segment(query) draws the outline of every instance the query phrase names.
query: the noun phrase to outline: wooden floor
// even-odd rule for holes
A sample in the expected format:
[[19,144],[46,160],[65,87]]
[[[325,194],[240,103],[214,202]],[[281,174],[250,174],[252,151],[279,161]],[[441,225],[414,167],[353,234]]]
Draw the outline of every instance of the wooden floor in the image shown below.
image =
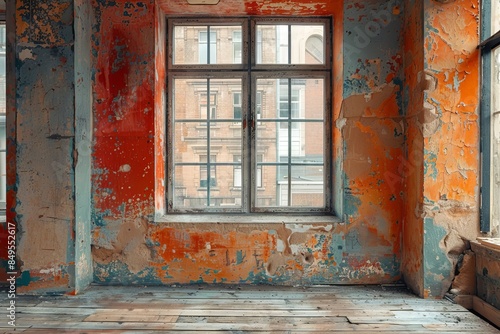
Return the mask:
[[321,333],[344,332],[367,333],[499,333],[495,328],[460,306],[445,300],[424,300],[411,295],[405,288],[390,286],[337,286],[302,288],[253,286],[127,287],[111,287],[93,286],[80,296],[18,296],[16,304],[16,332],[9,326],[5,315],[6,293],[0,294],[1,310],[0,333],[217,333]]

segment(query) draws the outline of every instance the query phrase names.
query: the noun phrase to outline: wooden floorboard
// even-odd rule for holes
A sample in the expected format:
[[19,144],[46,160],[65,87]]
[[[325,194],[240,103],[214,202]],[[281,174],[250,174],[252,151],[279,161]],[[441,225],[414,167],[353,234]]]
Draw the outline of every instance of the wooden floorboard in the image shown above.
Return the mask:
[[[18,296],[16,303],[16,328],[10,327],[4,319],[0,324],[0,333],[206,333],[212,334],[221,333],[366,333],[500,333],[497,329],[459,305],[443,300],[425,300],[416,297],[400,286],[326,286],[306,288],[299,288],[264,286],[237,286],[139,287],[93,286],[79,296]],[[3,293],[0,300],[3,306],[6,299]]]

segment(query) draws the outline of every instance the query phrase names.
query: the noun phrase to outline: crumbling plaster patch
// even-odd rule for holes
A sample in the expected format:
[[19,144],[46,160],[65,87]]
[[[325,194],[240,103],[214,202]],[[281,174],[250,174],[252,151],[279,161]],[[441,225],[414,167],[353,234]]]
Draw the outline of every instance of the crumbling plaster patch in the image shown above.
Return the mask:
[[476,49],[478,42],[478,28],[479,2],[472,0],[463,0],[445,4],[428,1],[424,3],[425,23],[425,73],[430,76],[435,84],[429,86],[425,92],[426,109],[440,120],[441,125],[424,128],[424,204],[422,210],[425,230],[424,245],[425,269],[425,288],[427,296],[441,296],[449,287],[455,272],[454,267],[461,252],[467,248],[467,241],[475,239],[479,233],[479,131],[478,116],[479,94],[479,55]]

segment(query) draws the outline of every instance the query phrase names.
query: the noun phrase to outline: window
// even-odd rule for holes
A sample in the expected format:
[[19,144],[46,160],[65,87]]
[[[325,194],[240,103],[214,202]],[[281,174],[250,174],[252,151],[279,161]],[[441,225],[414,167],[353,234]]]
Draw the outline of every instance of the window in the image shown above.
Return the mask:
[[482,198],[481,211],[481,231],[486,232],[491,232],[493,236],[500,236],[500,207],[498,204],[500,201],[500,1],[484,1],[483,6],[482,27],[482,34],[484,41],[480,45],[482,52],[482,62],[483,66],[482,77],[481,128],[482,136],[481,140],[482,156],[482,183],[481,194]]
[[[332,75],[331,62],[331,21],[327,18],[294,19],[276,18],[259,19],[255,18],[199,19],[168,18],[169,35],[174,37],[167,41],[169,50],[168,64],[167,149],[167,170],[169,183],[167,189],[168,213],[241,212],[245,213],[272,212],[331,212],[331,178],[329,174],[331,157],[330,81]],[[311,35],[315,37],[313,58],[307,42]],[[191,49],[197,42],[199,54],[193,58]]]

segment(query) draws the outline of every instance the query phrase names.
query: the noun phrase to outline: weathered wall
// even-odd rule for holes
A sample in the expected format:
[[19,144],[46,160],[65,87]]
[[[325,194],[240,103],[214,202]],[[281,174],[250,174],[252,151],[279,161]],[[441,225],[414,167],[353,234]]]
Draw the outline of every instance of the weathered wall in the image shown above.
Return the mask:
[[[9,115],[9,121],[15,121],[15,131],[10,130],[9,135],[15,132],[15,150],[9,141],[9,161],[15,161],[15,172],[9,162],[9,209],[15,208],[15,218],[9,211],[8,220],[17,222],[18,250],[18,265],[23,269],[17,285],[19,292],[25,291],[28,284],[30,289],[68,290],[74,271],[74,167],[73,145],[74,135],[74,98],[73,75],[74,68],[73,2],[68,0],[39,3],[17,0],[15,25],[9,24],[8,29],[15,28],[15,72],[16,84],[15,91],[10,91],[9,103],[14,102],[11,98],[15,95],[15,103],[9,105],[9,113],[15,112],[15,120]],[[17,188],[15,200],[10,192]]]
[[426,78],[424,73],[423,24],[423,1],[416,0],[406,2],[404,15],[405,19],[404,36],[404,108],[406,112],[406,147],[405,154],[399,165],[398,173],[393,177],[405,179],[405,185],[406,199],[404,204],[403,253],[402,274],[405,281],[410,288],[417,293],[421,293],[423,289],[423,221],[422,216],[423,190],[423,123],[435,121],[427,119],[423,101]]
[[[392,161],[402,154],[403,137],[401,133],[400,9],[397,1],[390,2],[372,1],[367,5],[346,4],[344,8],[328,1],[280,2],[226,1],[216,6],[188,6],[183,2],[159,2],[160,8],[155,8],[153,2],[113,2],[97,1],[93,3],[95,14],[93,52],[96,65],[94,122],[95,128],[93,187],[93,248],[96,281],[107,283],[142,283],[207,282],[301,284],[347,282],[352,283],[389,282],[399,278],[401,211],[388,209],[393,204],[401,206],[401,183],[376,189],[371,187],[382,179],[385,170],[397,167]],[[333,15],[335,20],[335,72],[334,117],[340,123],[334,134],[338,140],[352,138],[354,144],[336,147],[336,166],[345,170],[350,184],[336,187],[347,188],[348,224],[214,224],[201,222],[196,224],[152,223],[152,214],[163,206],[154,190],[162,187],[163,169],[154,166],[155,151],[163,155],[163,99],[161,92],[164,69],[155,56],[164,59],[161,44],[162,22],[153,23],[160,9],[165,14],[186,14],[277,15]],[[352,59],[351,55],[341,58],[342,39],[349,40],[356,36],[358,28],[369,30],[373,44],[359,47],[359,59]],[[361,166],[356,162],[364,152],[370,152],[373,166]],[[361,90],[340,84],[347,79],[366,86]],[[369,102],[358,101],[362,93],[375,95]],[[342,92],[353,99],[342,107],[341,117]],[[342,211],[342,193],[338,193],[338,211]],[[139,35],[129,34],[130,28],[144,33]],[[382,28],[392,39],[380,36]],[[363,15],[376,10],[375,16]],[[342,68],[349,69],[342,78]],[[155,96],[155,106],[149,104]],[[390,62],[383,61],[389,55]]]
[[[453,275],[453,255],[463,249],[461,238],[474,238],[477,232],[478,139],[477,116],[477,3],[469,0],[450,3],[383,0],[333,2],[325,0],[279,1],[230,0],[215,6],[189,6],[183,1],[91,1],[90,8],[76,7],[69,0],[40,4],[17,0],[15,49],[17,84],[9,112],[16,125],[9,130],[9,202],[19,226],[19,258],[23,272],[18,282],[24,291],[67,290],[73,285],[75,257],[79,278],[92,273],[87,266],[90,245],[96,283],[151,284],[188,283],[263,283],[286,284],[346,283],[379,283],[396,281],[402,272],[410,286],[422,296],[439,296],[446,290]],[[332,15],[334,19],[334,85],[333,89],[335,208],[341,223],[288,222],[214,223],[154,223],[155,213],[162,211],[164,187],[164,151],[165,14],[186,14],[223,15]],[[91,242],[88,237],[87,217],[92,221]],[[86,171],[92,182],[92,189],[85,188]],[[74,168],[84,171],[75,181]],[[79,24],[91,25],[91,35]],[[80,63],[89,53],[91,64]],[[83,224],[74,228],[74,217]],[[76,55],[72,49],[76,31]]]
[[347,222],[346,247],[347,256],[357,256],[360,262],[376,261],[395,277],[399,274],[401,247],[402,210],[404,198],[401,178],[397,179],[392,176],[398,172],[399,162],[403,154],[404,138],[402,99],[402,53],[401,45],[402,3],[398,1],[347,1],[345,5],[344,34],[344,88],[341,114],[336,123],[342,130],[344,191],[344,215]]
[[436,120],[424,127],[424,179],[422,211],[424,222],[424,296],[442,296],[448,289],[454,274],[454,269],[458,255],[467,247],[467,240],[474,240],[479,233],[479,176],[480,172],[479,153],[479,53],[476,47],[479,43],[478,32],[480,2],[476,0],[459,0],[448,3],[444,3],[427,0],[424,3],[424,70],[430,77],[430,83],[425,93],[426,116]]

